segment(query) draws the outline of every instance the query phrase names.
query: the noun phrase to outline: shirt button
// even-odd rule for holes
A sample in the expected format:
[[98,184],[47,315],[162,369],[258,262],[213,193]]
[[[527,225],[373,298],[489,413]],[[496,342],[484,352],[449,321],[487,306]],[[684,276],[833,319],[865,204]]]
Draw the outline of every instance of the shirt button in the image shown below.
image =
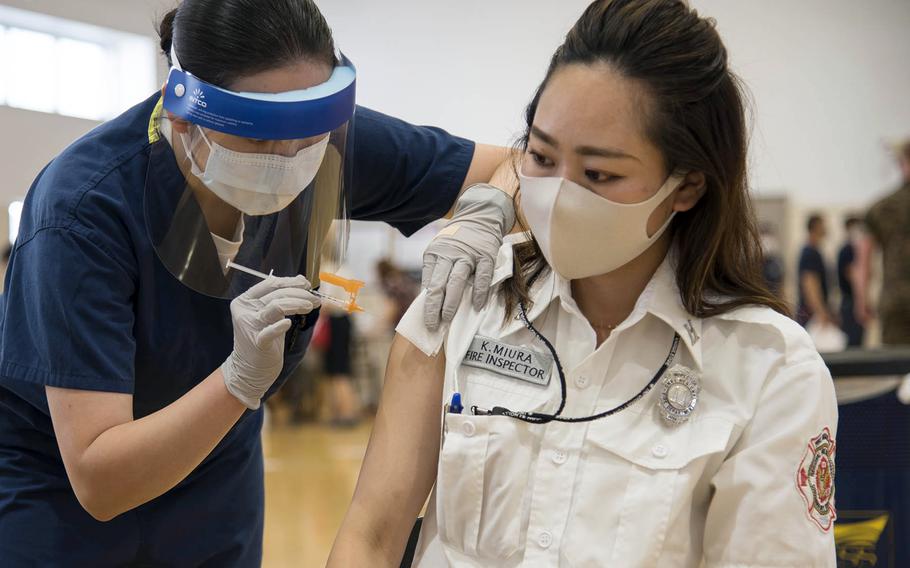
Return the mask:
[[651,452],[654,457],[659,458],[663,458],[667,456],[669,452],[667,447],[662,444],[658,444],[653,446]]
[[476,431],[476,428],[473,422],[466,422],[462,425],[462,429],[465,436],[470,437],[474,435]]
[[555,450],[552,455],[552,460],[555,464],[560,465],[566,463],[568,456],[566,451],[562,450]]
[[540,547],[546,549],[550,547],[553,542],[553,538],[552,534],[548,531],[543,531],[540,535],[538,539],[538,543]]
[[576,385],[579,389],[584,389],[588,386],[590,381],[589,381],[588,377],[584,376],[579,376],[575,379],[575,383]]

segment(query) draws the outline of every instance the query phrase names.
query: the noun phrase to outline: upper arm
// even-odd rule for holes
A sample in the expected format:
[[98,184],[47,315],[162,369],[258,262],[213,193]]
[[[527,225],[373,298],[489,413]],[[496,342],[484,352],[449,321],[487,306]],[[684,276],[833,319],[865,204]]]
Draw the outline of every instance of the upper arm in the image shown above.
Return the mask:
[[821,285],[819,277],[816,272],[806,270],[800,273],[800,282],[805,292],[815,294],[820,293]]
[[481,144],[477,144],[474,151],[472,161],[462,186],[462,190],[475,184],[489,182],[510,194],[514,194],[518,184],[517,178],[514,174],[515,167],[512,160],[508,160],[512,150],[505,147]]
[[852,266],[853,272],[860,282],[864,284],[871,269],[871,259],[874,248],[874,241],[872,237],[868,235],[858,241],[855,247],[855,261]]
[[358,107],[354,117],[352,215],[355,219],[385,221],[408,236],[428,223],[444,216],[450,209],[470,176],[482,176],[486,167],[474,166],[475,144],[468,140],[451,135],[441,129],[414,125],[363,107]]
[[[743,564],[769,566],[834,566],[833,515],[833,481],[834,437],[837,425],[837,409],[832,380],[822,361],[816,356],[810,360],[781,366],[766,382],[753,416],[712,481],[714,493],[709,506],[706,524],[704,549],[708,566]],[[825,446],[818,440],[826,431],[830,433],[830,444]],[[818,503],[814,502],[811,484],[817,484]],[[823,464],[826,455],[831,458],[832,464]]]
[[873,238],[876,243],[880,244],[884,242],[883,228],[881,221],[882,215],[880,203],[873,206],[867,213],[864,220],[865,231]]
[[864,250],[867,245],[868,237],[864,237],[857,242],[850,248],[849,263],[847,273],[847,277],[855,287],[857,279],[861,278],[866,267],[865,260],[865,252]]
[[400,335],[396,335],[390,354],[382,396],[370,441],[361,470],[350,513],[361,527],[399,558],[409,533],[429,493],[435,479],[439,448],[445,355],[428,356]]

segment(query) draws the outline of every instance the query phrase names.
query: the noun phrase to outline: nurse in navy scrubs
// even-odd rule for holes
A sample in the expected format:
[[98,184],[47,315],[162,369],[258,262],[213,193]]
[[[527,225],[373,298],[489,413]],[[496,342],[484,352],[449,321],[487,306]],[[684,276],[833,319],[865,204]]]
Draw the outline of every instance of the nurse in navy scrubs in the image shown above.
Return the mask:
[[[434,274],[433,282],[463,281],[472,266],[491,265],[502,231],[510,222],[509,200],[469,185],[489,178],[503,154],[432,128],[414,126],[354,105],[355,69],[336,49],[326,22],[311,0],[185,0],[161,24],[162,46],[172,67],[164,89],[72,144],[39,174],[28,194],[0,305],[0,559],[2,566],[258,566],[261,561],[263,519],[262,400],[275,390],[301,359],[310,337],[320,299],[313,292],[326,250],[343,250],[345,218],[384,220],[408,235],[454,208],[461,225],[431,259],[443,271],[457,266],[457,279]],[[228,267],[228,261],[272,275],[263,281]]]

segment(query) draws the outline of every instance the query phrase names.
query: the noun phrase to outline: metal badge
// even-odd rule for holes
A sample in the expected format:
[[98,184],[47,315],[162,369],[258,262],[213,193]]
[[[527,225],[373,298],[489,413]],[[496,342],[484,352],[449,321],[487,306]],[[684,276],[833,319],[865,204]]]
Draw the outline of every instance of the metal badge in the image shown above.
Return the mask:
[[676,365],[665,373],[661,381],[662,387],[658,403],[658,408],[661,416],[666,423],[671,426],[678,426],[687,421],[696,408],[700,388],[698,374],[692,370],[681,365]]

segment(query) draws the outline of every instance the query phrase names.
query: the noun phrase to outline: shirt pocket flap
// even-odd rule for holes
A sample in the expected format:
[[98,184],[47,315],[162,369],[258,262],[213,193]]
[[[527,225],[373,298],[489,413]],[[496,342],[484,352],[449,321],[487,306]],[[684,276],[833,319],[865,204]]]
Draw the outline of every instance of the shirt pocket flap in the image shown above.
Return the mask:
[[655,413],[626,413],[593,422],[589,427],[587,439],[590,444],[608,451],[644,468],[655,470],[666,470],[681,469],[698,458],[725,451],[729,446],[734,427],[732,423],[722,418],[712,417],[699,417],[677,426],[666,426]]

